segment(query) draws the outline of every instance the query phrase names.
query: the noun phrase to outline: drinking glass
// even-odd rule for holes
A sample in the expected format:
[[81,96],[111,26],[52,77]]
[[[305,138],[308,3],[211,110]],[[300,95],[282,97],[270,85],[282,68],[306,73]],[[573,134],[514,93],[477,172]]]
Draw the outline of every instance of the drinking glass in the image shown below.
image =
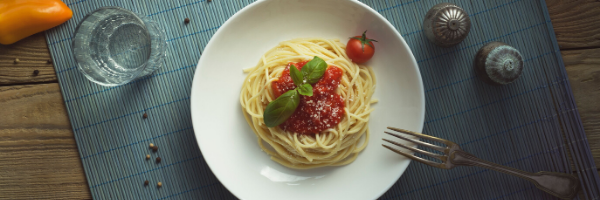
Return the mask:
[[163,29],[154,21],[147,17],[119,7],[102,7],[86,15],[76,28],[72,43],[72,50],[79,71],[84,74],[86,78],[95,83],[105,86],[117,86],[125,84],[137,78],[149,75],[162,66],[162,63],[166,56],[165,52],[166,46],[165,34]]

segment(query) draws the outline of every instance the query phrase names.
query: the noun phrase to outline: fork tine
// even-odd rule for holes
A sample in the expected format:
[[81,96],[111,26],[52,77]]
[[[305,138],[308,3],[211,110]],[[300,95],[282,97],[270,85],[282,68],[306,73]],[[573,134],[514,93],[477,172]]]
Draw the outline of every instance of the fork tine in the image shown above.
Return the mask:
[[439,163],[438,163],[421,158],[404,152],[398,150],[384,144],[382,144],[382,146],[389,149],[394,152],[402,155],[411,159],[422,163],[431,166],[441,168],[440,166],[443,164]]
[[399,132],[411,135],[422,138],[428,139],[439,142],[443,143],[450,146],[454,143],[453,142],[443,139],[424,134],[406,130],[392,127],[386,127],[389,129]]
[[384,132],[395,137],[412,142],[423,146],[438,150],[439,151],[444,152],[445,148],[443,147],[431,144],[417,140],[408,138],[397,134],[392,133],[385,131]]
[[383,140],[389,142],[393,144],[407,149],[412,151],[421,153],[431,157],[433,157],[443,161],[446,159],[441,158],[445,156],[441,155],[433,153],[423,150],[416,148],[410,147],[394,141],[389,140],[384,138]]

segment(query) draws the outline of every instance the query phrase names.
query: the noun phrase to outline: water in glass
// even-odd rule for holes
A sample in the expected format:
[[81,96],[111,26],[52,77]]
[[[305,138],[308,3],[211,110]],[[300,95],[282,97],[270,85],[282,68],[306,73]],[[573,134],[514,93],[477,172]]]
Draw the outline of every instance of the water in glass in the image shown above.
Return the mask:
[[165,44],[164,31],[153,21],[146,17],[124,9],[116,7],[103,7],[87,15],[78,26],[72,43],[74,56],[79,70],[90,80],[101,85],[108,86],[116,86],[128,83],[136,78],[150,74],[161,66],[165,56]]

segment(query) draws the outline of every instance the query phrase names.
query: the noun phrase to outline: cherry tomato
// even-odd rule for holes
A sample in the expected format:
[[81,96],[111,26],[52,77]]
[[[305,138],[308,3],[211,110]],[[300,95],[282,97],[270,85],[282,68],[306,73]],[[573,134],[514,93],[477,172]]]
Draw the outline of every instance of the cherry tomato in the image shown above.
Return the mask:
[[372,39],[368,39],[366,36],[366,31],[361,35],[363,36],[357,36],[350,38],[350,39],[347,44],[346,48],[346,52],[349,58],[354,62],[358,64],[366,62],[371,59],[373,55],[375,50],[372,42],[376,42],[378,41]]

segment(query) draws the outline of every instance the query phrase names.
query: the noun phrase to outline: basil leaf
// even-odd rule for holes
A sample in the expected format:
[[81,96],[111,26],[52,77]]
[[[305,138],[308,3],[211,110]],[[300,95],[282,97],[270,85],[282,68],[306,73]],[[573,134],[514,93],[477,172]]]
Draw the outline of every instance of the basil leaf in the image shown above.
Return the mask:
[[327,63],[322,59],[316,56],[302,67],[301,71],[304,76],[306,83],[313,84],[318,82],[325,72],[327,68]]
[[273,101],[268,104],[265,110],[263,117],[264,117],[264,121],[267,127],[274,127],[284,122],[293,114],[295,109],[299,106],[300,98],[296,90],[291,90],[283,94]]
[[304,84],[297,87],[299,95],[300,94],[306,96],[313,96],[313,89],[311,85],[309,84]]
[[289,70],[290,74],[291,77],[293,81],[296,86],[299,86],[303,84],[303,74],[293,65],[291,65]]

